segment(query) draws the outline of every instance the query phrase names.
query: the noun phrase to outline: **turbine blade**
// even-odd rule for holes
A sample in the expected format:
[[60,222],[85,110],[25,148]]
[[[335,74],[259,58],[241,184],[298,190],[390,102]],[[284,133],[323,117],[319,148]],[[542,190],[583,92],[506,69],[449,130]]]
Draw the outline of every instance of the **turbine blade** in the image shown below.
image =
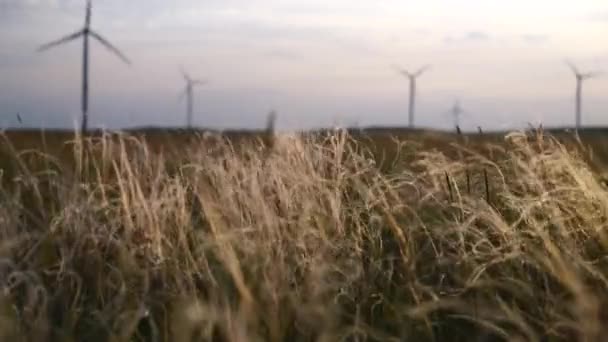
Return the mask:
[[584,74],[581,75],[583,79],[589,79],[598,77],[604,75],[604,72],[602,71],[595,71],[591,72]]
[[91,0],[87,0],[86,11],[85,23],[86,23],[88,27],[88,24],[90,24],[91,14],[92,8],[92,4]]
[[406,70],[396,65],[392,65],[392,68],[399,73],[406,77],[411,77],[411,74]]
[[129,59],[119,50],[115,47],[107,40],[97,33],[91,30],[92,31],[89,31],[92,36],[96,39],[110,51],[112,52],[120,58],[124,62],[129,65],[131,65],[131,63]]
[[193,85],[204,85],[208,83],[208,81],[204,80],[192,80],[191,83]]
[[564,62],[568,65],[575,75],[580,75],[579,69],[571,62],[572,61],[567,60]]
[[431,67],[431,65],[427,65],[421,68],[414,74],[415,76],[416,77],[421,76],[424,72],[428,71]]
[[41,46],[36,50],[39,52],[41,52],[61,44],[68,42],[77,38],[83,35],[83,30],[76,31],[78,32],[73,33],[55,41],[45,44]]
[[191,82],[191,78],[189,76],[185,71],[182,65],[181,67],[180,65],[179,70],[183,77],[187,82]]

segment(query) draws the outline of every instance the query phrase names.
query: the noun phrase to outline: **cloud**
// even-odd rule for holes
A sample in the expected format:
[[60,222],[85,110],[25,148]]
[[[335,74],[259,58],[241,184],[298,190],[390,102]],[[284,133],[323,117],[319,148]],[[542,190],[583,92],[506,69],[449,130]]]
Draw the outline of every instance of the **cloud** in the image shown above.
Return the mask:
[[604,11],[599,11],[589,15],[586,19],[590,19],[592,21],[608,22],[608,10]]
[[469,32],[465,35],[464,40],[477,41],[486,41],[490,39],[489,35],[483,32],[479,31],[473,31]]
[[538,34],[525,34],[521,36],[521,37],[524,42],[531,44],[542,44],[547,42],[550,38],[548,35]]
[[444,43],[465,42],[483,42],[491,40],[490,35],[482,31],[469,31],[464,34],[457,37],[452,36],[448,36],[444,37]]
[[433,32],[429,29],[427,28],[417,27],[412,29],[412,32],[419,35],[428,35],[432,33]]
[[265,53],[265,56],[271,58],[280,60],[291,61],[295,61],[301,59],[301,55],[291,50],[287,49],[276,48],[269,51]]

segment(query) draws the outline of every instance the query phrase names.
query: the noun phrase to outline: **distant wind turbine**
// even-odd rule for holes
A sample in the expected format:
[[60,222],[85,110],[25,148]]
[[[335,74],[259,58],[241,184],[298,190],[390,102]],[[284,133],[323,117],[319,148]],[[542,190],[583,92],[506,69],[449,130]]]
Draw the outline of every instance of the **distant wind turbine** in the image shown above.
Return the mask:
[[199,80],[193,79],[182,69],[181,70],[182,75],[186,82],[186,86],[183,92],[180,97],[180,99],[185,95],[187,99],[187,128],[192,130],[193,126],[193,90],[195,86],[202,85],[206,84],[208,82]]
[[566,61],[566,63],[570,68],[574,74],[576,78],[576,88],[575,119],[575,125],[577,131],[581,128],[582,118],[582,90],[583,82],[589,79],[595,78],[603,73],[597,71],[584,73],[580,72],[578,68],[570,61]]
[[21,113],[16,113],[16,117],[19,123],[21,124],[23,123],[22,118],[20,114]]
[[274,133],[275,129],[276,122],[277,118],[277,114],[275,110],[271,110],[268,115],[267,119],[266,132],[270,133]]
[[277,114],[275,110],[274,109],[269,112],[267,119],[267,122],[266,129],[263,136],[263,141],[266,147],[271,149],[274,147],[276,138],[275,133],[275,126],[277,118]]
[[450,109],[450,113],[453,117],[455,129],[458,131],[460,130],[460,120],[463,114],[465,113],[460,104],[460,100],[456,100],[451,110]]
[[41,46],[38,50],[40,52],[76,39],[82,37],[83,39],[83,59],[82,82],[82,96],[81,100],[82,104],[82,109],[81,132],[84,133],[88,130],[88,102],[89,90],[88,86],[89,72],[89,36],[97,40],[111,52],[118,56],[123,61],[127,64],[131,64],[127,57],[115,47],[106,39],[90,28],[91,16],[91,11],[92,7],[91,0],[87,0],[84,28],[74,33],[52,42]]
[[410,84],[409,105],[409,112],[408,110],[409,118],[409,128],[414,128],[415,105],[416,97],[416,82],[418,77],[419,77],[431,67],[430,65],[427,65],[412,73],[404,69],[397,67],[394,68],[404,76],[409,79]]

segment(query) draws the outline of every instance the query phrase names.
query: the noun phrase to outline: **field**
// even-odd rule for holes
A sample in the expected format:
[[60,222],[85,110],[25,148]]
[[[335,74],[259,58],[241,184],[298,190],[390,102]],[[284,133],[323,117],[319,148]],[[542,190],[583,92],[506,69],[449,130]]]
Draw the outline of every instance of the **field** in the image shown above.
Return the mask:
[[459,135],[435,132],[378,129],[360,132],[332,131],[304,134],[227,133],[223,135],[170,131],[143,131],[82,137],[71,133],[14,131],[3,134],[0,151],[0,341],[583,341],[601,341],[608,333],[608,193],[604,184],[608,161],[608,136],[604,130],[586,130],[578,138],[569,132],[532,130],[525,132]]

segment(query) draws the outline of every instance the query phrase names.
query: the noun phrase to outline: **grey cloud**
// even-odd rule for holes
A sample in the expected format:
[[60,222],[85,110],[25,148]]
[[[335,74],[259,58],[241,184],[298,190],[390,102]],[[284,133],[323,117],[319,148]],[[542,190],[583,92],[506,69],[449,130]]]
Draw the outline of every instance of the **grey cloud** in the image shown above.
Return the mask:
[[291,50],[286,49],[282,49],[276,48],[278,49],[273,49],[265,53],[265,56],[271,58],[289,61],[293,61],[301,59],[301,55]]
[[446,36],[443,38],[443,42],[447,44],[453,43],[455,40],[456,39],[451,36]]
[[448,44],[458,42],[483,42],[491,40],[490,35],[482,31],[470,31],[462,35],[455,37],[451,35],[444,37],[443,41]]
[[593,21],[608,22],[608,10],[604,11],[599,11],[595,13],[591,14],[586,18],[585,19]]
[[412,32],[419,35],[428,35],[432,33],[431,29],[418,27],[412,29]]
[[490,39],[489,35],[483,32],[479,31],[473,31],[469,32],[465,35],[464,40],[481,41],[485,41]]
[[538,34],[525,34],[520,37],[522,38],[524,42],[532,44],[542,44],[547,42],[550,38],[548,35]]

